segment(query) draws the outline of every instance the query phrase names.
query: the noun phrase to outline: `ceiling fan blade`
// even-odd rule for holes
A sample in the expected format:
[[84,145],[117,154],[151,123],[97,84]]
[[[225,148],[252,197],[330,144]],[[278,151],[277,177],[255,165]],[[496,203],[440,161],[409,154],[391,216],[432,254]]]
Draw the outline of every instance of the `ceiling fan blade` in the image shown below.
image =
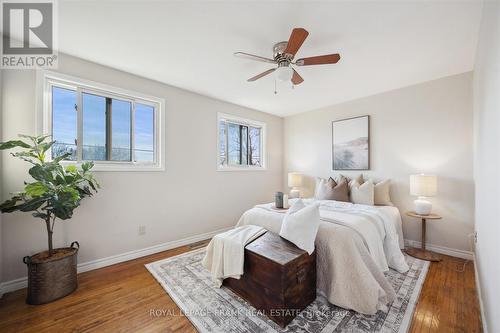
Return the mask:
[[329,64],[333,64],[337,63],[340,59],[340,55],[338,54],[331,54],[327,55],[317,56],[311,57],[298,59],[295,63],[295,65],[300,66],[314,65]]
[[295,55],[309,34],[305,29],[301,28],[293,28],[292,32],[288,41],[287,46],[284,52],[284,53],[293,55],[294,57]]
[[274,69],[276,68],[270,69],[251,78],[246,81],[251,82],[256,81],[256,80],[261,78],[275,71],[276,69]]
[[258,61],[270,63],[276,63],[274,59],[267,58],[251,54],[243,52],[236,52],[235,51],[234,56]]
[[294,68],[293,70],[293,74],[291,80],[294,85],[297,85],[303,82],[304,80],[295,70]]

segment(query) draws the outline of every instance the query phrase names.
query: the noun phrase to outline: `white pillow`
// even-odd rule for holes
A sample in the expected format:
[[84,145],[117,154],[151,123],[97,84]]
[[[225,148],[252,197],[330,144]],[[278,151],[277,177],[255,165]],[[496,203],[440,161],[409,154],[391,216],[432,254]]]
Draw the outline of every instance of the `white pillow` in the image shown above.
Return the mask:
[[374,205],[374,186],[373,181],[370,179],[361,185],[357,181],[353,181],[351,189],[351,201],[356,204]]
[[390,193],[390,180],[386,179],[374,185],[374,204],[376,205],[380,205],[393,206],[393,203],[391,202]]
[[314,198],[317,199],[318,199],[319,195],[319,192],[321,188],[324,184],[326,180],[322,178],[318,177],[316,177],[315,182],[315,189]]
[[314,203],[306,207],[300,198],[288,210],[284,217],[279,235],[291,242],[301,249],[306,251],[310,254],[314,253],[315,246],[314,244],[320,221],[319,208],[319,203]]

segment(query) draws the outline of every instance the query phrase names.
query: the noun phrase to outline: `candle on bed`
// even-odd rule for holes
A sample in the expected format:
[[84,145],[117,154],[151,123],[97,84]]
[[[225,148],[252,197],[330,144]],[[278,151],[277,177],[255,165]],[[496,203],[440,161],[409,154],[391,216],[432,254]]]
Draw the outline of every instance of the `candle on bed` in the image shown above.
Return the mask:
[[289,195],[285,194],[283,196],[283,208],[285,209],[289,208],[288,201],[288,196]]

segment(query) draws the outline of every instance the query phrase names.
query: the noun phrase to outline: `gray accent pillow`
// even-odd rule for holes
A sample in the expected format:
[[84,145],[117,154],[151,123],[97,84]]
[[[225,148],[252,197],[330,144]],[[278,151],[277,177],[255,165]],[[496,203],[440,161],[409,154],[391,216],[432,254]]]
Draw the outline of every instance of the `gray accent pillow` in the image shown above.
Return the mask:
[[340,201],[349,202],[349,187],[347,181],[343,180],[338,183],[332,178],[327,179],[329,180],[324,180],[324,179],[319,182],[318,187],[317,195],[316,199],[321,200],[333,200]]

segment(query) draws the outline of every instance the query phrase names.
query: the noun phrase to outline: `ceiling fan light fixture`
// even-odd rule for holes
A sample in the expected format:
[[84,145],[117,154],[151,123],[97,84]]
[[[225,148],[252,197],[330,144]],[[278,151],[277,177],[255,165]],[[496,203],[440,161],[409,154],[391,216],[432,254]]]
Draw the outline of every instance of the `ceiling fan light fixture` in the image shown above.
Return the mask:
[[309,34],[304,28],[294,28],[288,40],[276,43],[273,47],[273,59],[251,54],[244,52],[234,52],[235,56],[245,58],[262,62],[266,62],[274,64],[279,66],[267,70],[246,80],[249,82],[253,82],[274,72],[275,89],[278,81],[283,82],[291,82],[292,88],[296,85],[300,84],[305,81],[296,70],[290,65],[299,66],[321,65],[330,64],[336,64],[340,59],[339,53],[316,56],[298,59],[294,62],[294,58]]
[[277,80],[284,82],[289,81],[292,79],[293,73],[293,69],[289,66],[284,66],[282,67],[278,67],[275,72],[275,76]]

